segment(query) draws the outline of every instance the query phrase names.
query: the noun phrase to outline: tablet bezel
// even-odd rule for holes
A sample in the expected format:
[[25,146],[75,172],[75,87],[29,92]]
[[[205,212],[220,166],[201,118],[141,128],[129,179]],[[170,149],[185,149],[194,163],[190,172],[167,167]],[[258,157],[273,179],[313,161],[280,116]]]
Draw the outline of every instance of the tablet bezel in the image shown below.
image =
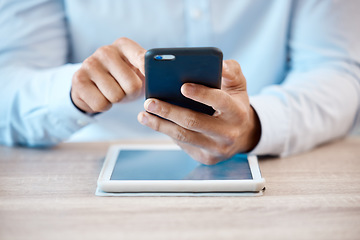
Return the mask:
[[256,156],[252,155],[248,155],[248,161],[253,179],[239,180],[110,180],[118,155],[121,150],[181,150],[181,148],[174,144],[122,144],[110,146],[97,182],[98,187],[104,192],[166,192],[260,192],[264,187],[265,183],[265,179],[261,177],[261,174]]

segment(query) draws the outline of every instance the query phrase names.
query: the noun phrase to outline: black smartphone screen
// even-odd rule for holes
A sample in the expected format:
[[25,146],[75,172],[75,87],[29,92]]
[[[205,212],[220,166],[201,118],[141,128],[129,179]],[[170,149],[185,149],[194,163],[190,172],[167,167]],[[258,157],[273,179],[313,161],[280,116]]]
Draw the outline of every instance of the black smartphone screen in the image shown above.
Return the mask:
[[204,48],[160,48],[148,50],[145,56],[145,78],[146,98],[156,98],[163,101],[210,115],[214,114],[214,109],[210,106],[205,105],[187,98],[182,95],[180,90],[183,83],[192,83],[201,84],[213,88],[220,88],[221,84],[222,63],[223,55],[220,49],[209,47]]

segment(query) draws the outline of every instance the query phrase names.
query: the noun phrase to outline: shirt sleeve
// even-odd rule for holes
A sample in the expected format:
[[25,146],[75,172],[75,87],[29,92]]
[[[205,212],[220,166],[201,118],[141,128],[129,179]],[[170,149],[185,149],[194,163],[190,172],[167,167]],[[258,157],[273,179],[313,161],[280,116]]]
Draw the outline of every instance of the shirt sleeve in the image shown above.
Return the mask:
[[360,32],[358,26],[360,19],[358,12],[360,8],[360,1],[304,1],[300,0],[294,2],[288,42],[289,58],[287,74],[282,84],[267,87],[259,94],[250,99],[251,104],[258,114],[261,123],[262,131],[260,142],[251,153],[261,155],[267,154],[285,156],[305,151],[330,140],[344,136],[355,127],[356,121],[359,121],[360,87]]
[[57,0],[37,0],[21,1],[5,0],[0,2],[0,81],[1,85],[0,92],[0,144],[12,145],[47,146],[55,144],[70,137],[73,133],[95,120],[80,112],[72,103],[70,97],[71,81],[73,73],[81,66],[77,64],[66,64],[68,51],[68,43],[65,19],[62,2]]

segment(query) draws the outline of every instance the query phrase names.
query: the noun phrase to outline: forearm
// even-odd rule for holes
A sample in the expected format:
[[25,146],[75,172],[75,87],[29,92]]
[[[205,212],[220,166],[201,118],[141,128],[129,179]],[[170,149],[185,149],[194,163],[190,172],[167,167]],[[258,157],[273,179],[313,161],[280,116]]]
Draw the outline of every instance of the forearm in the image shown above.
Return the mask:
[[258,146],[254,149],[253,153],[258,154],[289,155],[302,152],[310,149],[329,140],[341,137],[347,134],[352,128],[359,113],[360,93],[359,83],[360,73],[357,65],[350,65],[343,63],[337,63],[316,68],[305,72],[293,72],[288,75],[283,85],[268,87],[257,96],[251,97],[251,104],[258,113],[262,127],[262,135]]
[[73,74],[79,67],[79,65],[65,65],[61,67],[44,70],[39,70],[17,67],[1,68],[0,73],[5,86],[2,88],[0,112],[2,117],[0,124],[0,143],[8,145],[47,146],[53,145],[70,137],[73,133],[89,123],[93,122],[93,119],[77,110],[71,101],[70,97],[71,79]]
[[67,138],[74,132],[80,128],[79,124],[91,121],[87,116],[79,112],[72,104],[69,96],[72,77],[74,72],[78,69],[80,65],[66,65],[68,52],[68,43],[64,12],[61,1],[38,0],[28,1],[17,1],[5,0],[0,3],[0,34],[1,38],[0,45],[0,103],[0,144],[12,145],[43,146],[53,145]]

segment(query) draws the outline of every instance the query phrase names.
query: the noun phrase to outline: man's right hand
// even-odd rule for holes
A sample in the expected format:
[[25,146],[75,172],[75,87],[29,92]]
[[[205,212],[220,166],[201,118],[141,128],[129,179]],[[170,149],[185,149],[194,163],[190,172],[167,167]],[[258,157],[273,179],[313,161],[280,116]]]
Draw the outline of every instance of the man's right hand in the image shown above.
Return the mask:
[[125,38],[120,38],[110,45],[104,46],[98,49],[89,57],[84,61],[81,67],[74,75],[72,81],[71,97],[73,102],[77,107],[85,112],[90,113],[103,112],[111,108],[112,104],[125,100],[130,100],[139,96],[143,89],[144,75],[144,58],[146,50],[132,40]]

